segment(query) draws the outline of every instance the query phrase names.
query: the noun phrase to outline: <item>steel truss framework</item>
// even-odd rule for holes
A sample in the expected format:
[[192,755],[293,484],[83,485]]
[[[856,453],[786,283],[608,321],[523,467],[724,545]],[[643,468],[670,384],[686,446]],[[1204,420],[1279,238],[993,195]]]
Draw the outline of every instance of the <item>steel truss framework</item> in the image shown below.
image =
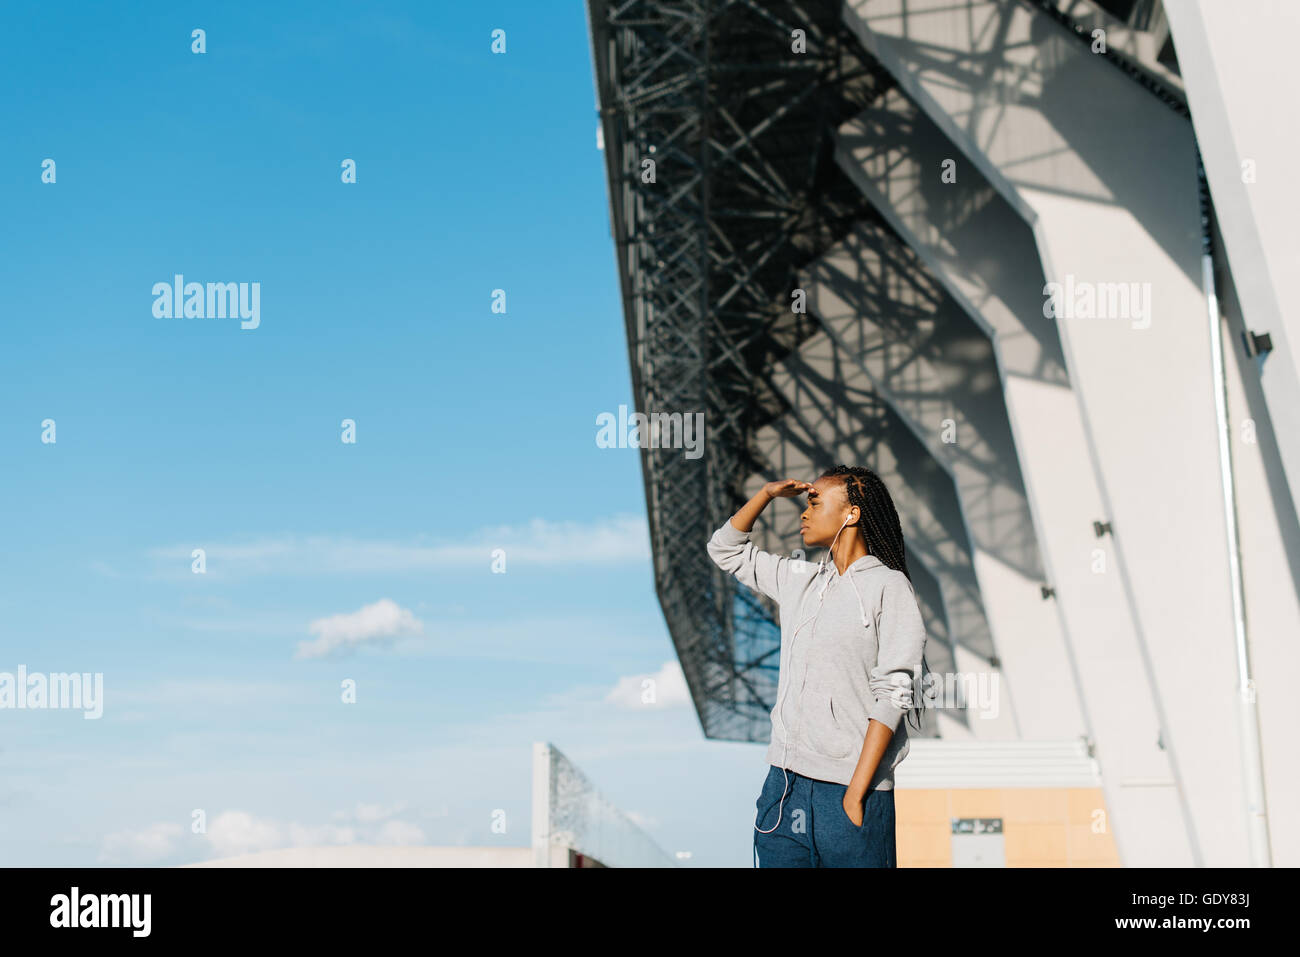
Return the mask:
[[[588,0],[587,12],[636,407],[641,413],[705,413],[703,456],[689,460],[679,447],[641,449],[657,593],[704,732],[709,738],[766,741],[776,681],[779,634],[774,607],[715,568],[702,547],[710,534],[744,499],[742,481],[771,467],[755,440],[764,427],[800,416],[773,381],[774,369],[821,329],[815,317],[791,310],[791,296],[805,270],[854,229],[874,229],[906,246],[846,177],[834,160],[836,129],[885,96],[895,82],[845,25],[840,0],[697,0]],[[1182,93],[1163,88],[1122,56],[1108,55],[1112,62],[1185,116]],[[1023,0],[1064,22],[1089,41],[1066,0]],[[875,443],[859,434],[863,460]]]
[[[588,14],[636,407],[640,412],[705,412],[704,455],[688,460],[680,448],[641,449],[657,593],[705,734],[712,738],[766,741],[780,643],[772,607],[714,567],[703,547],[711,532],[740,504],[742,478],[767,468],[754,448],[754,433],[789,410],[770,380],[772,367],[818,330],[815,320],[790,309],[797,273],[863,220],[888,229],[837,168],[833,158],[835,128],[882,96],[893,82],[845,29],[838,3],[589,1]],[[798,36],[806,37],[806,52],[794,51]]]

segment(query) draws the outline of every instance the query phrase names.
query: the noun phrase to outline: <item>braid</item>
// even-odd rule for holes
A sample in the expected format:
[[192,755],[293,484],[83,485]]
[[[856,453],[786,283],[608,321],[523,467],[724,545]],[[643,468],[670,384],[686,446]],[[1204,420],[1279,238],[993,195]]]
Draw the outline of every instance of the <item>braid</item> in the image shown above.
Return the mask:
[[[907,566],[901,522],[886,485],[876,473],[864,467],[839,465],[822,473],[822,478],[838,478],[844,488],[849,506],[857,506],[861,514],[861,520],[857,526],[868,554],[876,556],[889,568],[902,571],[910,583],[911,579]],[[919,693],[924,687],[924,676],[929,671],[923,656],[921,689],[914,689],[919,732],[920,712],[924,712],[924,693]]]
[[904,540],[899,517],[886,487],[877,474],[863,467],[840,465],[823,473],[822,477],[839,477],[845,490],[849,505],[858,507],[862,516],[858,529],[868,553],[877,557],[890,568],[901,571],[911,581],[905,558]]

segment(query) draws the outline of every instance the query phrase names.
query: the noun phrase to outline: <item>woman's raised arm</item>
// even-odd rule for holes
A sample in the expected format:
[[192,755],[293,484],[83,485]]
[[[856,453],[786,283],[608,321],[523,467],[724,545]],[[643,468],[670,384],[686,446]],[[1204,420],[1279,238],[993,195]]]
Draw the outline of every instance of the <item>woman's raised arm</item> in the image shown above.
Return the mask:
[[809,483],[793,480],[784,480],[767,484],[714,533],[707,546],[708,554],[718,566],[752,589],[756,590],[779,602],[781,590],[789,574],[789,559],[758,549],[749,539],[749,534],[758,516],[770,501],[777,497],[790,497],[802,494],[813,488]]

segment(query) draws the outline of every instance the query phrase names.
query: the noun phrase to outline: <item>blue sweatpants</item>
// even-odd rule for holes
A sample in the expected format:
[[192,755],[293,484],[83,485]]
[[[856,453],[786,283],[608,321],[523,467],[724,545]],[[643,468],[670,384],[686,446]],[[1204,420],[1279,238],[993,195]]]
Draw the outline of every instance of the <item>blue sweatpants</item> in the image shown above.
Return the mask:
[[862,825],[855,825],[842,808],[847,785],[814,779],[771,765],[756,804],[757,817],[754,833],[755,867],[896,867],[895,805],[892,789],[868,791],[865,802]]

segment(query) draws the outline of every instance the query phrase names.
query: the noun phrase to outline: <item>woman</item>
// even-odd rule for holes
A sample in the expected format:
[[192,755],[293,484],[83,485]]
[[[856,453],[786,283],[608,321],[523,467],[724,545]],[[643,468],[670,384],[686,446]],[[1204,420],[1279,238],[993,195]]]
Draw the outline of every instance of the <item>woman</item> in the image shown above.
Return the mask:
[[[873,471],[840,465],[823,473],[814,484],[791,479],[769,483],[719,529],[706,547],[714,562],[748,586],[777,601],[782,625],[777,703],[771,712],[772,738],[765,757],[770,767],[756,805],[754,850],[758,866],[896,867],[894,769],[909,753],[904,714],[913,709],[914,690],[920,691],[924,668],[925,629],[906,566],[901,523],[885,485]],[[800,527],[805,546],[828,546],[832,562],[816,565],[759,550],[749,541],[749,532],[761,511],[775,498],[809,494]],[[922,705],[919,693],[914,696],[918,714]]]

